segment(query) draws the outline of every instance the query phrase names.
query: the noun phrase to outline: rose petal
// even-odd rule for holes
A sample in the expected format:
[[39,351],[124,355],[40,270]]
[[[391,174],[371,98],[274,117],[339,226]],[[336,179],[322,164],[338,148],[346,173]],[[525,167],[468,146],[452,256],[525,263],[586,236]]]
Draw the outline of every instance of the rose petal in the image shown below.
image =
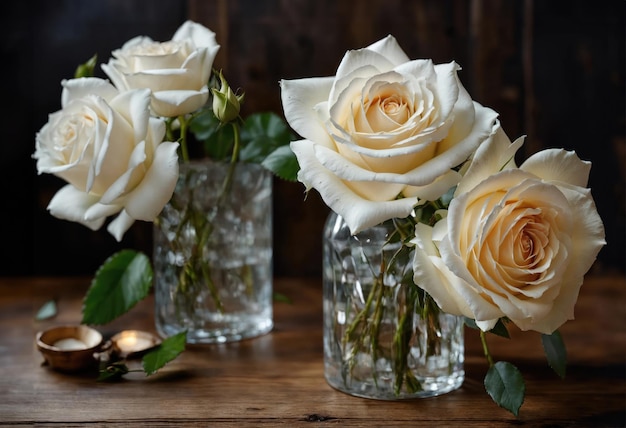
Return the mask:
[[200,88],[200,82],[194,78],[190,70],[179,68],[171,69],[154,69],[142,70],[138,72],[125,74],[125,78],[130,88],[150,88],[153,92],[173,90],[196,90]]
[[406,198],[383,202],[373,202],[359,197],[336,176],[327,170],[317,159],[315,155],[315,143],[307,140],[300,140],[291,143],[291,148],[297,157],[301,169],[298,174],[298,179],[309,189],[314,188],[318,191],[325,202],[331,209],[344,218],[353,235],[364,229],[378,224],[387,219],[397,217],[406,217],[412,210],[417,200],[412,198]]
[[335,79],[339,80],[346,76],[363,67],[372,67],[380,73],[390,71],[394,68],[395,64],[389,60],[389,58],[384,55],[372,50],[365,49],[351,50],[345,53],[337,69]]
[[209,47],[217,45],[215,33],[202,25],[192,21],[187,20],[177,29],[172,38],[172,40],[179,41],[188,39],[192,40],[196,47]]
[[334,147],[335,145],[331,139],[316,113],[315,106],[328,100],[328,96],[334,79],[333,77],[328,77],[324,78],[309,78],[293,80],[280,80],[281,92],[281,99],[286,120],[293,129],[296,132],[304,138],[314,141],[319,144],[329,147]]
[[98,230],[104,222],[104,218],[97,219],[92,221],[85,220],[85,212],[98,201],[97,197],[88,194],[77,189],[70,185],[66,185],[57,192],[51,200],[47,208],[54,217],[61,219],[80,223],[92,230]]
[[171,197],[177,182],[179,169],[177,151],[178,143],[163,142],[159,145],[155,153],[152,165],[145,175],[141,182],[128,196],[125,205],[125,212],[130,216],[138,220],[153,221],[158,215]]
[[481,330],[486,332],[492,329],[496,324],[498,320],[499,319],[495,319],[491,320],[481,321],[475,320],[476,324],[480,329]]
[[[144,165],[143,165],[147,158],[145,148],[146,144],[145,141],[141,141],[134,149],[128,160],[127,169],[116,177],[115,181],[108,187],[101,197],[100,202],[104,204],[112,204],[117,199],[131,190],[134,185],[133,181],[137,181],[142,179]],[[142,166],[141,171],[135,171],[140,166]]]
[[[331,118],[338,124],[344,124],[348,122],[353,112],[353,108],[354,100],[360,98],[364,86],[369,78],[378,73],[377,69],[370,65],[366,65],[353,71],[343,78],[335,80],[328,96],[328,101],[330,106],[329,113]],[[391,72],[389,77],[398,79],[401,77],[396,73]]]
[[449,150],[436,156],[413,170],[407,173],[409,181],[414,185],[425,185],[431,183],[439,176],[445,173],[449,170],[459,165],[469,157],[473,150],[489,137],[495,124],[497,115],[493,110],[476,105],[476,121],[471,133],[463,140]]
[[84,215],[84,219],[88,221],[93,221],[99,219],[103,219],[119,212],[123,209],[123,206],[119,204],[105,204],[98,202],[89,207],[86,211]]
[[586,188],[591,168],[591,163],[587,161],[583,161],[572,151],[566,151],[562,149],[547,149],[539,152],[528,158],[519,168],[523,170],[532,173],[546,181],[562,182]]
[[459,182],[462,176],[457,172],[453,170],[449,170],[449,171],[439,176],[436,180],[429,184],[421,186],[408,186],[403,190],[403,194],[408,197],[414,196],[426,200],[433,201],[438,199]]
[[448,279],[452,292],[457,293],[470,309],[468,313],[463,314],[478,321],[488,321],[498,319],[504,315],[500,308],[483,298],[480,294],[481,288],[468,271],[462,259],[454,252],[448,235],[440,242],[439,249],[442,258],[435,259],[437,264],[443,271],[444,267],[449,270],[451,274]]
[[[443,261],[438,252],[432,244],[433,236],[433,228],[418,222],[415,237],[412,241],[416,246],[413,263],[414,279],[415,283],[431,295],[440,308],[447,313],[474,318],[476,313],[475,304],[481,300],[468,284],[451,272]],[[495,314],[493,319],[497,320],[500,312],[492,305],[482,302],[485,307],[482,312]],[[483,327],[487,329],[493,327],[494,322],[484,322]]]
[[393,64],[396,65],[402,64],[410,60],[404,51],[400,46],[395,37],[391,35],[389,35],[384,38],[366,47],[365,49],[382,54]]
[[[436,95],[437,111],[440,121],[445,121],[452,113],[454,109],[460,110],[458,105],[456,105],[459,98],[460,85],[456,73],[460,68],[454,61],[446,64],[433,65],[432,60],[414,60],[401,65],[394,70],[400,73],[417,77],[420,79],[426,78],[434,87]],[[464,108],[470,108],[473,112],[473,107],[470,100],[469,105],[465,104]]]
[[491,135],[487,141],[478,147],[463,177],[463,179],[455,191],[456,196],[469,191],[491,175],[501,170],[508,168],[515,167],[514,159],[517,151],[523,145],[524,137],[520,137],[512,143],[498,122]]
[[63,89],[61,99],[61,104],[64,109],[71,101],[83,98],[87,96],[98,96],[108,101],[114,98],[119,92],[116,88],[107,81],[103,79],[85,77],[87,78],[64,80],[61,82]]
[[127,214],[125,210],[122,210],[118,216],[108,224],[107,231],[112,235],[113,235],[118,242],[122,241],[123,236],[128,229],[135,223],[135,219]]
[[166,117],[174,117],[190,113],[197,110],[207,103],[209,95],[208,87],[206,86],[199,91],[176,90],[153,92],[152,107],[156,115]]
[[[151,93],[149,89],[138,89],[122,93],[110,101],[110,107],[122,116],[127,119],[129,124],[132,125],[132,133],[134,137],[133,141],[141,141],[146,135],[148,123],[148,118],[150,114],[149,108],[151,100]],[[132,147],[127,148],[130,151]]]
[[125,79],[123,73],[116,67],[112,65],[115,64],[115,60],[110,60],[108,64],[101,64],[102,69],[109,79],[113,84],[119,91],[125,91],[129,89],[129,87]]

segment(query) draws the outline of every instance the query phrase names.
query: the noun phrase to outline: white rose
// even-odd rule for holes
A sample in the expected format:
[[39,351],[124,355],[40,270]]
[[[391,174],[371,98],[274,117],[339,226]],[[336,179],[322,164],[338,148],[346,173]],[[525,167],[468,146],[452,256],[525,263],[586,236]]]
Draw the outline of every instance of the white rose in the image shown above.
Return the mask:
[[340,64],[334,77],[281,80],[281,95],[285,117],[293,129],[305,139],[290,144],[300,164],[298,179],[309,189],[314,188],[319,192],[327,205],[345,219],[353,234],[394,217],[407,217],[419,198],[436,199],[457,183],[460,177],[453,169],[465,161],[471,154],[491,133],[497,116],[495,112],[472,101],[457,77],[458,65],[454,62],[434,66],[430,60],[410,60],[391,35],[366,48],[347,52]]
[[122,48],[112,52],[113,57],[102,68],[113,83],[121,91],[148,87],[152,92],[152,109],[157,116],[174,117],[193,112],[200,108],[207,102],[209,95],[208,83],[215,57],[219,49],[214,32],[199,24],[187,20],[176,32],[170,42],[156,42],[145,36],[135,37],[124,44]]
[[62,109],[50,115],[48,121],[36,135],[36,150],[33,156],[37,161],[38,174],[51,173],[70,183],[57,192],[47,208],[55,217],[81,223],[94,230],[100,229],[107,216],[120,213],[116,219],[109,224],[108,230],[119,241],[135,220],[153,221],[171,197],[178,178],[178,158],[176,152],[179,143],[162,142],[165,132],[164,121],[150,116],[150,91],[146,89],[129,91],[121,93],[107,81],[95,78],[81,78],[63,82]]
[[532,156],[517,169],[511,159],[522,143],[521,139],[512,144],[501,129],[489,142],[479,148],[466,175],[459,184],[446,216],[432,228],[421,223],[416,228],[414,270],[414,281],[432,296],[444,311],[475,319],[482,330],[490,330],[500,317],[507,317],[521,329],[550,334],[574,316],[574,307],[585,274],[593,264],[599,251],[604,244],[604,228],[587,185],[591,163],[580,160],[573,152],[554,149],[542,151]]

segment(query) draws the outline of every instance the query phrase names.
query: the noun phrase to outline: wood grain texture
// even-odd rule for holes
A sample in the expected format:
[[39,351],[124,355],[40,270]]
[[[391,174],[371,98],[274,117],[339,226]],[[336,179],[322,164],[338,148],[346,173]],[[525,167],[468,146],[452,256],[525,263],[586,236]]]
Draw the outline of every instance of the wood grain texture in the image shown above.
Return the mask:
[[[289,296],[293,303],[275,303],[275,328],[270,334],[254,339],[231,344],[189,347],[179,358],[150,378],[135,372],[119,382],[98,383],[92,375],[65,375],[40,366],[42,360],[33,343],[37,331],[53,325],[79,322],[82,297],[89,278],[0,278],[0,425],[81,426],[92,424],[103,426],[218,426],[230,427],[275,426],[375,426],[500,427],[509,426],[618,427],[626,424],[626,316],[623,309],[626,295],[626,279],[621,276],[588,277],[583,287],[576,310],[576,319],[561,328],[569,353],[568,375],[560,381],[546,365],[538,335],[512,331],[513,339],[489,338],[494,357],[515,363],[525,376],[527,387],[526,399],[518,419],[497,407],[485,393],[482,384],[486,366],[475,331],[466,331],[466,380],[459,390],[439,397],[395,402],[369,400],[352,397],[332,389],[325,382],[323,372],[321,284],[315,279],[278,278],[274,289]],[[105,336],[130,327],[153,331],[153,309],[150,297],[120,319],[99,329]],[[33,321],[40,305],[52,298],[58,298],[59,313],[55,319],[43,322]]]

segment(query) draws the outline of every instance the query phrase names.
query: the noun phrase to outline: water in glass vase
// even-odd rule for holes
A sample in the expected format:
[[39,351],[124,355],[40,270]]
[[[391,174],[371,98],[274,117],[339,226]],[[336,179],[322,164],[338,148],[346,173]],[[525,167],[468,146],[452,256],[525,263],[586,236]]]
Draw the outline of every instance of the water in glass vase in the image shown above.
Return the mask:
[[180,177],[174,195],[155,223],[154,234],[155,318],[157,331],[164,337],[186,330],[188,343],[218,343],[255,337],[269,332],[273,328],[272,293],[272,189],[271,174],[259,165],[238,164],[231,179],[227,180],[229,164],[205,161],[181,164]]
[[324,359],[326,380],[332,387],[352,395],[374,399],[391,400],[440,395],[460,387],[464,379],[464,318],[443,313],[426,293],[414,284],[412,278],[412,248],[402,244],[402,229],[411,234],[413,225],[395,219],[353,235],[341,217],[331,212],[325,226],[323,271],[324,289]]

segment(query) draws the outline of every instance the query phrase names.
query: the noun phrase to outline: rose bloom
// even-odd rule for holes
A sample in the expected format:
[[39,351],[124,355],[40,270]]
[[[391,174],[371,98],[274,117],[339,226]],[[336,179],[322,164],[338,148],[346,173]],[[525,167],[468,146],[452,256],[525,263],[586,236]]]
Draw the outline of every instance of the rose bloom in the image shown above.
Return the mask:
[[353,234],[391,218],[408,216],[419,198],[436,199],[457,183],[461,176],[453,169],[465,161],[476,148],[489,136],[496,121],[496,113],[472,100],[457,77],[458,65],[454,63],[435,65],[429,60],[410,60],[391,35],[365,48],[346,52],[334,76],[281,81],[281,95],[285,117],[292,128],[304,139],[290,143],[300,165],[298,178],[308,189],[315,188],[329,207],[344,218]]
[[33,157],[37,160],[38,174],[51,173],[63,179],[69,183],[56,193],[48,207],[52,215],[58,218],[78,222],[94,230],[100,229],[107,216],[120,213],[109,225],[108,230],[119,241],[135,220],[153,221],[172,195],[178,176],[178,158],[176,152],[179,143],[162,142],[165,132],[164,120],[149,116],[150,91],[146,89],[121,93],[107,81],[96,78],[81,78],[62,82],[62,109],[49,115],[49,120],[36,135],[36,150]]
[[445,312],[475,319],[482,330],[487,331],[502,317],[507,317],[521,329],[550,334],[574,316],[574,306],[584,277],[604,243],[604,228],[587,185],[591,164],[580,160],[575,153],[557,149],[544,150],[532,156],[517,169],[512,158],[522,143],[522,138],[512,144],[500,129],[489,142],[478,149],[466,174],[458,186],[447,211],[438,212],[444,217],[432,227],[419,223],[416,228],[414,270],[414,282],[428,292]]
[[138,36],[125,43],[121,48],[112,52],[113,57],[102,68],[113,83],[121,91],[140,88],[148,88],[152,90],[152,110],[157,116],[174,117],[193,112],[202,107],[207,102],[209,95],[208,83],[214,59],[219,49],[214,32],[199,24],[187,20],[176,32],[170,42],[156,42],[145,36]]

